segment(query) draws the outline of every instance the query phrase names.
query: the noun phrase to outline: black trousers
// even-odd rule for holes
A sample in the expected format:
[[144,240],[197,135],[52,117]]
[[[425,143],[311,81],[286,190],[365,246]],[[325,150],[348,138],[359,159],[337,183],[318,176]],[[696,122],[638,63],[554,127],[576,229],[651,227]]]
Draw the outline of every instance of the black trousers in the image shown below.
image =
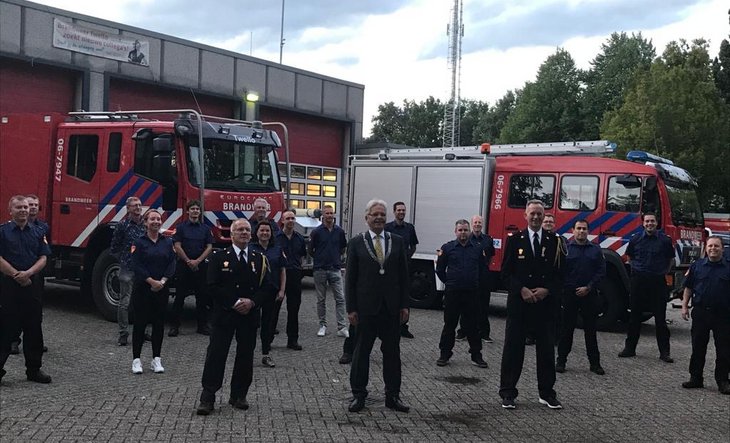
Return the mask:
[[627,336],[625,343],[625,347],[630,350],[635,350],[639,340],[642,323],[641,314],[645,309],[653,312],[655,321],[656,339],[660,355],[668,355],[670,351],[670,332],[666,324],[666,306],[668,299],[667,288],[664,276],[640,273],[632,273],[631,280],[630,312]]
[[196,316],[198,329],[207,326],[209,319],[211,303],[207,288],[206,280],[207,264],[201,263],[197,271],[193,271],[183,262],[177,262],[176,288],[176,292],[170,316],[170,323],[172,327],[180,327],[180,319],[184,303],[186,297],[192,293],[195,295],[196,303]]
[[385,391],[386,397],[396,396],[400,395],[401,379],[400,334],[400,313],[393,314],[389,313],[384,305],[378,314],[372,315],[360,315],[355,338],[355,345],[350,375],[351,390],[354,396],[365,398],[368,394],[367,387],[369,378],[370,356],[376,337],[381,340],[381,350],[383,357],[383,377],[385,384]]
[[24,344],[23,349],[25,360],[26,369],[29,374],[40,369],[42,365],[43,334],[41,325],[42,321],[42,304],[38,281],[39,276],[32,277],[33,283],[29,286],[23,287],[16,283],[13,279],[3,275],[0,279],[0,292],[1,318],[2,323],[0,329],[0,369],[2,369],[10,354],[10,344],[17,336],[17,331],[22,330],[24,335]]
[[557,361],[564,364],[572,348],[574,333],[578,313],[579,311],[583,319],[583,327],[587,354],[590,365],[600,365],[600,355],[597,342],[596,324],[599,312],[597,304],[597,294],[595,290],[583,297],[578,297],[575,293],[576,288],[564,288],[563,297],[562,322],[558,345],[558,352]]
[[476,325],[476,319],[478,314],[477,289],[447,289],[445,293],[444,312],[444,324],[440,338],[439,347],[442,356],[450,356],[455,342],[455,333],[460,317],[463,331],[467,337],[472,355],[481,355],[482,345]]
[[239,314],[234,311],[224,311],[218,308],[214,310],[213,321],[213,326],[207,351],[202,378],[203,391],[199,400],[213,402],[215,398],[215,394],[222,386],[227,359],[232,339],[236,336],[236,352],[231,383],[230,397],[234,400],[238,398],[246,398],[253,376],[253,360],[256,343],[256,332],[258,325],[259,310],[255,310],[246,315]]
[[169,293],[166,287],[157,292],[152,292],[150,285],[145,282],[136,282],[132,294],[132,303],[134,307],[134,318],[132,342],[133,350],[133,358],[140,358],[142,348],[145,338],[145,329],[148,324],[152,325],[151,343],[152,345],[153,357],[159,357],[161,354],[161,350],[164,334],[164,324],[165,312],[167,308]]
[[349,331],[349,336],[344,340],[343,347],[343,354],[353,355],[355,347],[356,341],[357,327],[351,324],[350,323],[348,333]]
[[[488,316],[491,297],[491,284],[488,277],[481,277],[476,299],[477,303],[477,311],[474,317],[476,328],[481,338],[487,338],[491,337],[491,327]],[[465,333],[464,330],[463,318],[460,318],[460,324],[459,333]]]
[[[297,269],[286,269],[286,279],[285,298],[287,309],[287,324],[286,329],[288,344],[297,344],[299,335],[299,321],[298,317],[301,303],[302,288],[301,284],[302,278],[302,271]],[[273,330],[276,330],[278,323],[278,319],[281,307],[283,302],[278,300],[275,304],[275,314],[273,320]]]
[[691,330],[692,350],[689,367],[691,378],[702,379],[710,333],[712,330],[716,353],[714,377],[717,383],[727,381],[730,373],[730,309],[723,309],[695,306],[692,310],[692,325]]
[[509,293],[507,304],[507,316],[504,346],[502,355],[500,389],[499,393],[502,398],[516,398],[518,394],[517,385],[523,368],[525,349],[525,337],[528,330],[535,331],[538,387],[540,398],[555,396],[554,385],[556,379],[555,372],[554,345],[554,326],[556,297],[552,294],[542,301],[533,304],[529,304],[523,301],[519,293]]
[[265,355],[269,353],[271,348],[271,343],[273,342],[274,332],[274,322],[276,307],[275,294],[269,294],[260,307],[261,312],[260,337],[262,349],[262,353]]

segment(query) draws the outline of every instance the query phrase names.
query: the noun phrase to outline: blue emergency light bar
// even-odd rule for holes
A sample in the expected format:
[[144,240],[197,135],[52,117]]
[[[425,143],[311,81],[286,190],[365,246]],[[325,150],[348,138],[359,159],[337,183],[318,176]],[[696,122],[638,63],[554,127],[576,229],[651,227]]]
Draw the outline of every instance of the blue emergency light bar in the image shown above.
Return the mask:
[[627,160],[634,162],[643,163],[650,162],[666,164],[671,165],[675,165],[671,160],[643,151],[631,151],[626,156]]

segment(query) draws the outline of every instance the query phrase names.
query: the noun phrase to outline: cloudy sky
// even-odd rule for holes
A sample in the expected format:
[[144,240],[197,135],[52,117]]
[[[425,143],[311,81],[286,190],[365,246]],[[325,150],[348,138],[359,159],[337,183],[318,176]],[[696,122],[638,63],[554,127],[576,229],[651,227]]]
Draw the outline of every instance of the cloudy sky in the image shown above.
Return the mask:
[[[522,87],[525,81],[533,80],[540,64],[559,47],[567,48],[580,68],[587,68],[610,34],[617,31],[638,32],[653,42],[659,54],[670,40],[704,38],[710,41],[710,55],[716,56],[721,41],[730,34],[727,0],[463,0],[464,30],[462,58],[461,97],[494,102],[508,90]],[[380,104],[390,101],[401,103],[403,99],[423,100],[430,95],[445,100],[450,92],[446,30],[454,0],[289,0],[285,2],[283,64],[365,85],[364,136],[369,134],[372,117]],[[277,62],[279,58],[282,6],[281,0],[113,0],[35,0],[40,3],[191,40]]]

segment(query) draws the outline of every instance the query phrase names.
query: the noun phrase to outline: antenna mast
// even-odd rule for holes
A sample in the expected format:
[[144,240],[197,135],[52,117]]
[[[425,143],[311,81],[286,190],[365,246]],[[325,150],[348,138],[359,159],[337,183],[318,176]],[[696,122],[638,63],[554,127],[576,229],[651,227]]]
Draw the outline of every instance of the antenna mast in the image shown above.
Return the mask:
[[445,105],[445,109],[443,125],[443,142],[444,146],[460,146],[460,85],[462,39],[464,32],[464,27],[462,22],[463,12],[462,0],[454,0],[454,4],[451,13],[451,23],[447,26],[448,48],[447,63],[451,72],[450,97]]

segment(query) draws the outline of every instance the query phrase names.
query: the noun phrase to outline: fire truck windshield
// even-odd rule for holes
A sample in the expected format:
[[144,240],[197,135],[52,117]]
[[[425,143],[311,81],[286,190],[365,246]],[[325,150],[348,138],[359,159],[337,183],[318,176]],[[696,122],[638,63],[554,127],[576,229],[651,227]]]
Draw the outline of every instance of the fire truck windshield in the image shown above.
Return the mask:
[[672,222],[677,226],[682,225],[692,227],[703,226],[704,221],[703,214],[696,190],[695,186],[687,185],[671,184],[667,183],[666,187],[671,208]]
[[201,170],[205,170],[205,187],[210,189],[247,192],[245,191],[268,192],[280,191],[280,187],[275,150],[272,146],[259,145],[215,139],[204,139],[204,169],[200,164],[200,154],[197,139],[191,138],[187,148],[187,166],[191,184],[195,186],[200,186]]

